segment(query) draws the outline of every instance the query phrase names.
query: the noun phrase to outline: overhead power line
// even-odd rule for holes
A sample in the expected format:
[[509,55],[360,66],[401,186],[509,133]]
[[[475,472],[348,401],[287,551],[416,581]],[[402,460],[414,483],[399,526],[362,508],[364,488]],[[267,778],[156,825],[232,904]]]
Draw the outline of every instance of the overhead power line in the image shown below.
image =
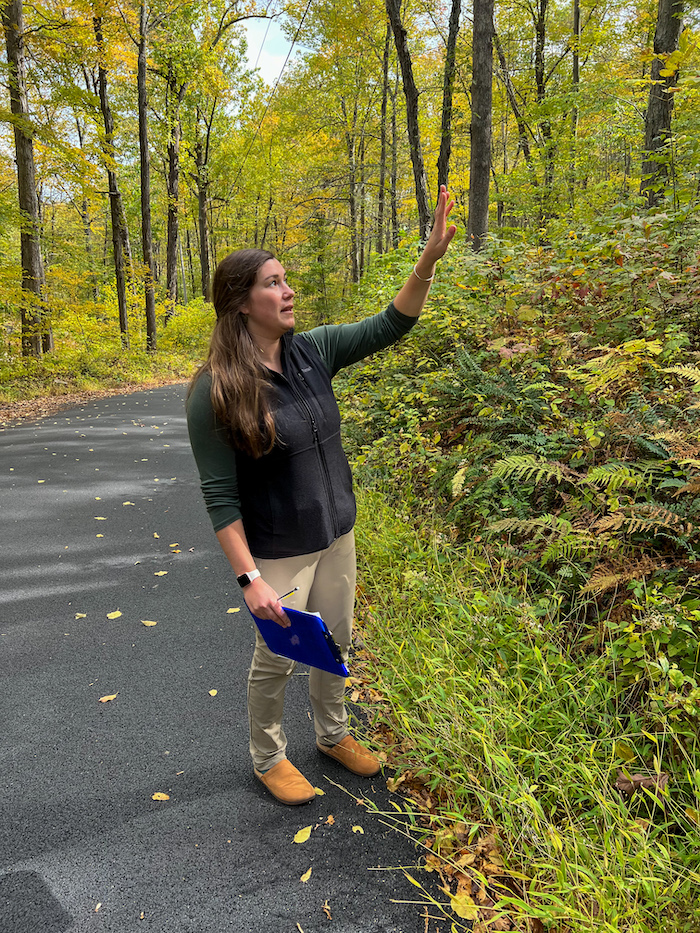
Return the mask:
[[[233,183],[234,188],[238,182],[253,146],[258,138],[260,130],[268,112],[277,89],[288,63],[303,26],[313,0],[308,0],[307,4],[294,36],[281,70],[276,80],[262,115],[259,121],[245,154]],[[262,52],[265,40],[265,38],[258,54],[258,61]],[[267,30],[265,37],[267,37]]]

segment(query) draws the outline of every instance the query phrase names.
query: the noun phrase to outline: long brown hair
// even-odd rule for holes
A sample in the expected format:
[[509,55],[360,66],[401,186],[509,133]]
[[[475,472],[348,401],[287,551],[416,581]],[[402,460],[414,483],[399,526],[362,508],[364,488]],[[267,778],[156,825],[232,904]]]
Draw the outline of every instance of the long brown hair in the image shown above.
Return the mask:
[[246,327],[247,315],[242,311],[261,266],[267,261],[275,258],[271,252],[259,249],[241,249],[233,252],[220,262],[214,274],[212,293],[217,320],[211,338],[207,361],[194,376],[190,388],[204,372],[211,373],[211,398],[213,410],[222,423],[229,427],[234,445],[252,456],[257,458],[270,451],[275,443],[276,435],[271,402],[271,388],[268,370],[259,359],[259,353]]

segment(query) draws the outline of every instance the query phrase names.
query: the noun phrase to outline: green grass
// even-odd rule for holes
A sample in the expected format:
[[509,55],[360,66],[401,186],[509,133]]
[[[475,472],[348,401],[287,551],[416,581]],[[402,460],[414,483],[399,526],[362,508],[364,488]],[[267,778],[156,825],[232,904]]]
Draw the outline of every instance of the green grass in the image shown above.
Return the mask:
[[[380,493],[362,488],[357,532],[361,590],[365,598],[358,614],[377,689],[386,699],[378,715],[398,741],[394,752],[397,769],[416,774],[439,801],[436,814],[424,821],[425,833],[445,837],[445,829],[456,822],[470,827],[473,838],[495,829],[507,867],[521,878],[500,891],[500,906],[523,917],[538,918],[547,930],[641,933],[700,930],[697,814],[700,776],[671,732],[648,732],[641,718],[621,717],[615,703],[615,687],[606,655],[566,651],[555,604],[542,599],[534,605],[525,593],[513,592],[476,547],[455,549],[426,521],[417,524],[390,507]],[[671,775],[667,787],[626,796],[614,787],[618,772]],[[457,854],[450,843],[443,856],[454,863]]]

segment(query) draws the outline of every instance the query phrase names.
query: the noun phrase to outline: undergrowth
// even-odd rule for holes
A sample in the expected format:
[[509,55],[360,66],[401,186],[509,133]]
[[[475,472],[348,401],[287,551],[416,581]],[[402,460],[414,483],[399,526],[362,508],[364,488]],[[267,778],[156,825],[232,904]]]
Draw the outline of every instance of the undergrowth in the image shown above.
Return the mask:
[[[661,710],[619,711],[611,659],[614,642],[603,653],[582,653],[568,645],[557,600],[512,588],[502,565],[488,564],[478,546],[454,547],[427,521],[418,526],[375,491],[362,489],[357,533],[360,562],[359,628],[372,658],[374,701],[368,704],[375,730],[390,747],[392,764],[398,769],[397,789],[417,783],[428,791],[416,796],[419,834],[430,841],[427,867],[442,873],[457,916],[484,922],[482,929],[527,929],[526,917],[544,924],[531,929],[653,933],[699,930],[700,856],[698,829],[700,779],[695,750],[681,740]],[[495,841],[485,869],[473,857],[489,833]],[[469,928],[453,918],[453,930]],[[458,883],[466,872],[470,886]]]

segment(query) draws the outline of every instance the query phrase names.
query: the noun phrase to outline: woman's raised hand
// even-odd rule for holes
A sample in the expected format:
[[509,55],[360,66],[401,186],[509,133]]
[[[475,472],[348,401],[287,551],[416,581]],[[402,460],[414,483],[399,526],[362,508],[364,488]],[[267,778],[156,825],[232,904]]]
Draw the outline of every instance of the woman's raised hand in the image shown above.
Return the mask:
[[435,263],[444,256],[457,229],[454,223],[447,228],[447,219],[455,203],[444,185],[441,185],[437,204],[435,212],[433,226],[422,255],[428,262]]

